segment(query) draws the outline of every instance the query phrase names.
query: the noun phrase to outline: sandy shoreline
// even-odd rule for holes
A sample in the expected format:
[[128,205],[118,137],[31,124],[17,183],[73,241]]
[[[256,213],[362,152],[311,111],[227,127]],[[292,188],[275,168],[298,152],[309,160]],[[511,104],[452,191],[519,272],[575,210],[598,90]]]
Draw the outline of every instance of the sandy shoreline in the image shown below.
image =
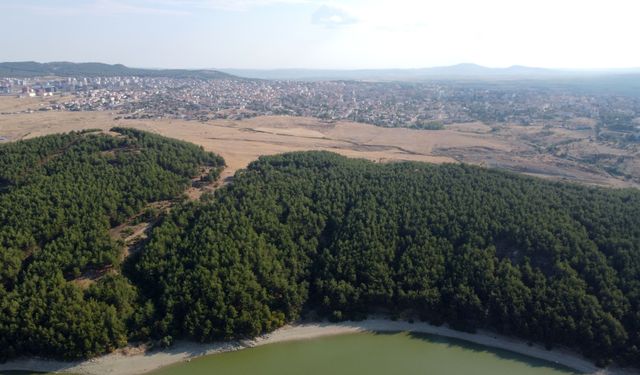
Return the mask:
[[278,342],[309,339],[333,335],[372,331],[383,332],[404,331],[431,334],[458,339],[494,348],[502,349],[559,364],[580,372],[590,374],[638,374],[638,372],[618,369],[609,369],[605,370],[598,368],[590,361],[573,352],[560,349],[549,351],[538,345],[529,346],[526,342],[484,331],[473,334],[458,331],[442,326],[436,326],[420,322],[412,323],[382,319],[371,319],[357,322],[325,323],[309,323],[289,325],[252,340],[200,344],[192,342],[179,341],[166,350],[130,355],[125,355],[119,352],[81,362],[65,362],[37,359],[20,359],[0,364],[0,371],[13,370],[59,372],[88,375],[107,374],[130,375],[145,373],[168,365],[185,361],[201,356],[231,351]]

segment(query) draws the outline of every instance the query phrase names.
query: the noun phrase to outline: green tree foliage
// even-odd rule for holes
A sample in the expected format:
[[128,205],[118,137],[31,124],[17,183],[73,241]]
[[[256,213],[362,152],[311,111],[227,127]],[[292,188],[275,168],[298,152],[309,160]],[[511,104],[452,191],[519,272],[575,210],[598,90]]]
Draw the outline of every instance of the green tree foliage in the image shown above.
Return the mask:
[[272,330],[312,310],[330,319],[360,319],[372,312],[385,311],[395,315],[410,316],[464,330],[487,328],[541,343],[573,347],[603,365],[612,360],[640,367],[640,193],[636,190],[610,190],[553,182],[464,165],[432,165],[416,163],[376,164],[323,152],[294,153],[262,158],[236,174],[232,184],[199,201],[179,205],[155,227],[142,251],[127,265],[126,277],[115,272],[83,290],[68,282],[87,270],[118,266],[119,245],[108,237],[108,229],[145,208],[146,203],[178,196],[203,166],[211,167],[211,178],[218,177],[223,160],[197,147],[128,129],[114,129],[120,136],[71,133],[0,146],[0,354],[4,357],[33,354],[62,357],[85,357],[107,352],[132,339],[154,338],[166,346],[179,337],[202,341],[248,337]]
[[436,323],[447,323],[463,331],[487,328],[546,344],[570,346],[603,364],[613,359],[639,366],[640,246],[640,193],[635,190],[607,190],[553,182],[463,165],[431,165],[415,163],[377,164],[321,152],[307,152],[261,158],[237,174],[233,184],[202,203],[187,205],[175,211],[155,230],[136,267],[136,285],[154,304],[155,323],[152,334],[159,338],[184,336],[200,340],[250,336],[269,330],[299,316],[304,309],[314,310],[331,319],[361,318],[374,311],[408,314]]
[[150,202],[175,198],[180,195],[204,165],[218,171],[225,163],[219,156],[207,153],[197,146],[130,129],[115,128],[116,136],[86,132],[49,136],[0,146],[0,359],[26,354],[67,358],[88,357],[107,352],[125,344],[129,337],[148,335],[147,323],[153,315],[153,305],[147,304],[127,278],[117,274],[106,276],[85,291],[69,281],[91,270],[118,269],[122,245],[110,238],[108,230],[144,208]]

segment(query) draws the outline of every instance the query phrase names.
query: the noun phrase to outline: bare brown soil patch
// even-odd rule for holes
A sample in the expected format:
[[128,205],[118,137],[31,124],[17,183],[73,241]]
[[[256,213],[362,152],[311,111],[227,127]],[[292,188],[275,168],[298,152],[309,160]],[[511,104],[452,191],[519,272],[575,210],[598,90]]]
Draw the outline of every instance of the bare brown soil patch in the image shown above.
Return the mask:
[[[94,128],[106,131],[114,126],[132,127],[195,143],[224,157],[228,166],[220,176],[223,181],[260,156],[294,151],[327,150],[350,157],[363,158],[378,162],[405,161],[419,161],[436,163],[464,162],[491,167],[497,167],[537,176],[610,186],[638,186],[627,177],[611,174],[603,167],[591,164],[589,157],[596,151],[614,155],[620,153],[631,157],[622,164],[626,171],[633,172],[638,170],[640,157],[633,156],[633,151],[614,149],[592,141],[586,121],[577,120],[576,124],[566,128],[550,128],[539,125],[525,126],[506,125],[490,126],[479,123],[447,125],[444,130],[420,130],[401,128],[385,128],[350,122],[329,122],[316,119],[284,116],[263,116],[240,121],[218,120],[205,122],[174,120],[113,120],[117,115],[106,112],[58,112],[51,111],[0,115],[0,136],[10,141],[61,132]],[[190,190],[189,196],[195,200],[199,197],[200,192]]]

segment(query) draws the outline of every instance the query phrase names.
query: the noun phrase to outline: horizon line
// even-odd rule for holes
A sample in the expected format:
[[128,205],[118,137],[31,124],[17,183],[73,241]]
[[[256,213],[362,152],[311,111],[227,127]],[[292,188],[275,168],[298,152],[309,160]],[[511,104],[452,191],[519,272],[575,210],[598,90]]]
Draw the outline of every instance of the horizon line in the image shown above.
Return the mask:
[[640,72],[640,66],[614,67],[590,67],[586,68],[566,67],[544,67],[531,65],[515,64],[503,66],[492,66],[469,62],[454,63],[449,65],[440,65],[413,67],[373,67],[351,68],[299,67],[273,67],[269,68],[223,67],[157,67],[128,65],[124,63],[115,62],[115,63],[88,60],[84,61],[60,60],[39,61],[37,60],[17,60],[15,61],[2,61],[0,64],[23,63],[31,63],[48,64],[57,63],[90,64],[121,65],[127,68],[157,70],[213,70],[217,71],[232,70],[259,71],[285,71],[289,70],[302,71],[341,71],[345,72],[354,71],[411,71],[433,69],[458,67],[463,66],[475,67],[493,70],[504,70],[516,68],[534,69],[561,72],[605,72],[636,71]]

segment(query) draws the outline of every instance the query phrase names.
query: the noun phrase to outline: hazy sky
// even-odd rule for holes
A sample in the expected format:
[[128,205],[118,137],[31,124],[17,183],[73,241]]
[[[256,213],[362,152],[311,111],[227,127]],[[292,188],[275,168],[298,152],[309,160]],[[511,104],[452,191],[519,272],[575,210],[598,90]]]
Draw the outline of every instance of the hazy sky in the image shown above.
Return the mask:
[[640,67],[640,0],[441,0],[350,0],[342,1],[296,0],[0,0],[0,61],[98,61],[139,67],[238,68],[415,68],[470,62],[496,67],[515,65],[564,68],[599,68]]

